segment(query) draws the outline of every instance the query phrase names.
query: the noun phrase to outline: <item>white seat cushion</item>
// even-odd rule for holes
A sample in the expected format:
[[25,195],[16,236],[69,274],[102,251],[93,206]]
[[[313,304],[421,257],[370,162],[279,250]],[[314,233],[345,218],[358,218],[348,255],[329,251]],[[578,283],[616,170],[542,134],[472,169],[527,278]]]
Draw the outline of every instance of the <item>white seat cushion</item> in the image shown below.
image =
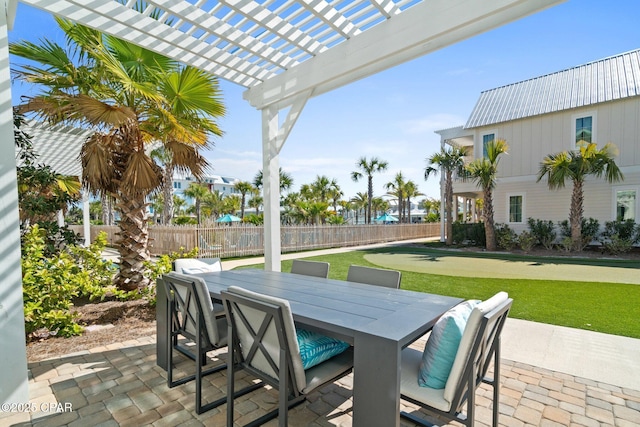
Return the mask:
[[197,259],[187,258],[182,258],[174,260],[175,271],[184,274],[193,274],[213,272],[221,271],[222,269],[220,258]]
[[427,405],[446,412],[450,409],[450,402],[444,399],[444,389],[436,389],[428,387],[423,387],[419,385],[417,380],[422,358],[422,352],[411,348],[405,348],[401,354],[401,394],[408,397],[424,403]]

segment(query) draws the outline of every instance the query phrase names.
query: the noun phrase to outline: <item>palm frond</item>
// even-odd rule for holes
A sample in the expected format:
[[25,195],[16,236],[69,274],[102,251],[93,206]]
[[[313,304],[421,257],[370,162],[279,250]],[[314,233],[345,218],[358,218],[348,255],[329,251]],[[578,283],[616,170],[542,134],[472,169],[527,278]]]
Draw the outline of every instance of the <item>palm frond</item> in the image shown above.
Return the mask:
[[159,189],[162,183],[162,169],[143,151],[136,151],[130,155],[122,177],[122,181],[120,189],[122,192],[130,194],[148,194]]

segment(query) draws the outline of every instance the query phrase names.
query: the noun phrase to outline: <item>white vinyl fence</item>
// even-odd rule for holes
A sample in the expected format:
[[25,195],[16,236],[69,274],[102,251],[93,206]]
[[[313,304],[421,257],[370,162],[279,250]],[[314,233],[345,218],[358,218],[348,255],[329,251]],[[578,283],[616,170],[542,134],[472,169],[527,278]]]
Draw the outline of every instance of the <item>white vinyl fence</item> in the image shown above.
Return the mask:
[[[182,249],[187,251],[199,247],[199,257],[216,257],[225,258],[264,254],[264,227],[245,224],[239,225],[217,225],[204,227],[191,225],[179,226],[150,226],[150,250],[153,255],[162,255]],[[351,246],[421,238],[438,237],[440,233],[440,223],[417,224],[361,225],[281,226],[281,247],[283,253],[326,248]],[[91,225],[91,242],[102,231],[106,232],[109,245],[114,247],[117,241],[119,229],[117,226],[95,226]],[[83,234],[81,226],[70,226],[76,233]]]

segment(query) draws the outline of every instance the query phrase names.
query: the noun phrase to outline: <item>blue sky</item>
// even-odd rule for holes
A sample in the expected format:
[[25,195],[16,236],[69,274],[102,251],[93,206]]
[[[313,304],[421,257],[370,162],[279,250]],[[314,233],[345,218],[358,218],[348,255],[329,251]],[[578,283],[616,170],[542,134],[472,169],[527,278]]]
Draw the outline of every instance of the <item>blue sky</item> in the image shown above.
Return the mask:
[[[280,154],[280,166],[294,177],[294,190],[322,175],[336,179],[347,198],[366,191],[366,182],[354,183],[350,177],[360,156],[376,156],[388,162],[388,171],[374,175],[374,193],[379,196],[385,193],[383,185],[392,180],[399,170],[429,197],[439,198],[438,177],[424,181],[423,174],[427,157],[439,150],[439,136],[434,131],[464,124],[482,91],[557,71],[634,49],[640,48],[640,0],[571,0],[564,3],[336,90],[309,100]],[[251,181],[261,166],[261,114],[242,99],[243,88],[228,82],[220,81],[228,114],[220,123],[226,135],[215,141],[214,149],[205,153],[214,168],[213,173]],[[46,37],[64,43],[50,15],[19,4],[14,30],[8,35],[11,41],[25,39],[34,41]],[[14,88],[14,104],[26,88],[18,84]]]

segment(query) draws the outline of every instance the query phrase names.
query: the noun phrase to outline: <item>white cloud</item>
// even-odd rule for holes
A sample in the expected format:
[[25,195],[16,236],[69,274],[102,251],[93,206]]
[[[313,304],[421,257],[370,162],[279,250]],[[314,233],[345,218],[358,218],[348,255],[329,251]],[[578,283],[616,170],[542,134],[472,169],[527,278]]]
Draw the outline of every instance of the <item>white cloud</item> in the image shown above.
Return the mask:
[[438,130],[446,129],[451,127],[458,126],[465,123],[467,119],[454,115],[441,113],[443,114],[435,114],[427,116],[423,118],[408,120],[401,123],[401,127],[406,134],[425,134],[432,133]]

